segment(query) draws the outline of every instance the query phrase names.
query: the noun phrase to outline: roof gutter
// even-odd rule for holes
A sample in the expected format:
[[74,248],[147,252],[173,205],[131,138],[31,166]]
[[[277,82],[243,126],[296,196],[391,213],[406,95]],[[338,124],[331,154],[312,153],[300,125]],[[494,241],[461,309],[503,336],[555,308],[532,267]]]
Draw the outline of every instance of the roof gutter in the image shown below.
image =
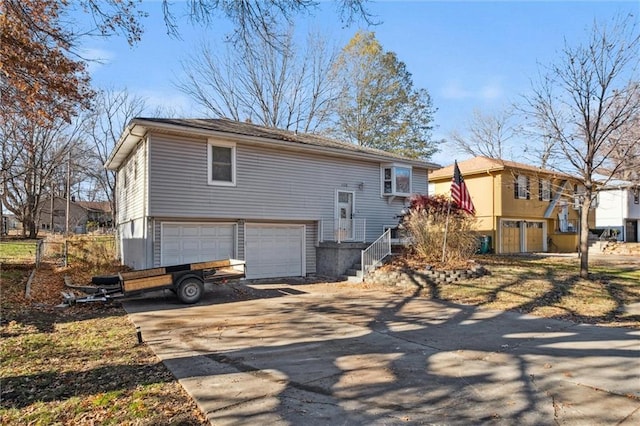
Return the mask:
[[134,133],[135,128],[142,127],[135,122],[139,121],[134,119],[129,123],[104,165],[104,168],[111,170],[117,170],[132,150],[138,143],[141,140],[146,136],[147,130],[144,126],[142,134],[138,134]]

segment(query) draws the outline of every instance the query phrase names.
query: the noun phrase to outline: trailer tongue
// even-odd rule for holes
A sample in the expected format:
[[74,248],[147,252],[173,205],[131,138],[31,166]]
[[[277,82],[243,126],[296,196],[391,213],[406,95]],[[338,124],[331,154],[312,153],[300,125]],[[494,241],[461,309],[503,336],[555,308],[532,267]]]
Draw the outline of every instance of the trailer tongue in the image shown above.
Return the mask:
[[[69,277],[65,277],[65,286],[71,290],[62,293],[64,301],[60,306],[69,306],[76,303],[96,302],[101,301],[105,302],[114,299],[138,295],[151,291],[166,289],[171,289],[182,303],[191,304],[198,302],[202,296],[205,282],[221,283],[231,280],[241,279],[245,277],[245,262],[240,260],[232,259],[210,261],[147,269],[121,273],[114,277],[115,284],[96,286],[84,286],[74,285]],[[85,296],[76,296],[74,290],[82,292]]]

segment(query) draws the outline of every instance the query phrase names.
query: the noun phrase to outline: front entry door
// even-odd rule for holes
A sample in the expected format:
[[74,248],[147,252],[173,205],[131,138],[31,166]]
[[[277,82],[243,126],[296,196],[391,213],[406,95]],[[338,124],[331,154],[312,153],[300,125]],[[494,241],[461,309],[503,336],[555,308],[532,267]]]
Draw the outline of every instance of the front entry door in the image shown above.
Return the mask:
[[353,240],[353,223],[354,201],[354,193],[346,191],[338,191],[337,194],[336,228],[337,236],[337,241]]
[[626,222],[625,242],[637,242],[638,228],[638,221],[636,220],[630,220]]

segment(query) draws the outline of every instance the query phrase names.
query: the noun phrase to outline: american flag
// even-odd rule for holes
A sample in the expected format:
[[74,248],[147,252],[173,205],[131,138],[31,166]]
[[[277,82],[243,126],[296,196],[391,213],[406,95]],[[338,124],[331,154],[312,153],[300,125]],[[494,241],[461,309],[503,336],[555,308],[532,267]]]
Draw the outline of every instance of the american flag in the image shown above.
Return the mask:
[[457,163],[455,160],[454,167],[454,172],[451,187],[451,193],[453,201],[462,209],[475,216],[475,208]]

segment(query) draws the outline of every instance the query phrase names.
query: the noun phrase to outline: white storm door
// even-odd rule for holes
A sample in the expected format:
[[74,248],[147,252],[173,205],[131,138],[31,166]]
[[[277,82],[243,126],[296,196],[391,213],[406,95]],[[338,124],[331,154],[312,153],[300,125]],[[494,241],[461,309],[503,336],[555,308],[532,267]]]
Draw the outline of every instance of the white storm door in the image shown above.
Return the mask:
[[354,230],[353,224],[354,206],[354,193],[349,191],[337,191],[336,216],[336,225],[337,241],[346,241],[353,240],[354,236],[353,230]]

